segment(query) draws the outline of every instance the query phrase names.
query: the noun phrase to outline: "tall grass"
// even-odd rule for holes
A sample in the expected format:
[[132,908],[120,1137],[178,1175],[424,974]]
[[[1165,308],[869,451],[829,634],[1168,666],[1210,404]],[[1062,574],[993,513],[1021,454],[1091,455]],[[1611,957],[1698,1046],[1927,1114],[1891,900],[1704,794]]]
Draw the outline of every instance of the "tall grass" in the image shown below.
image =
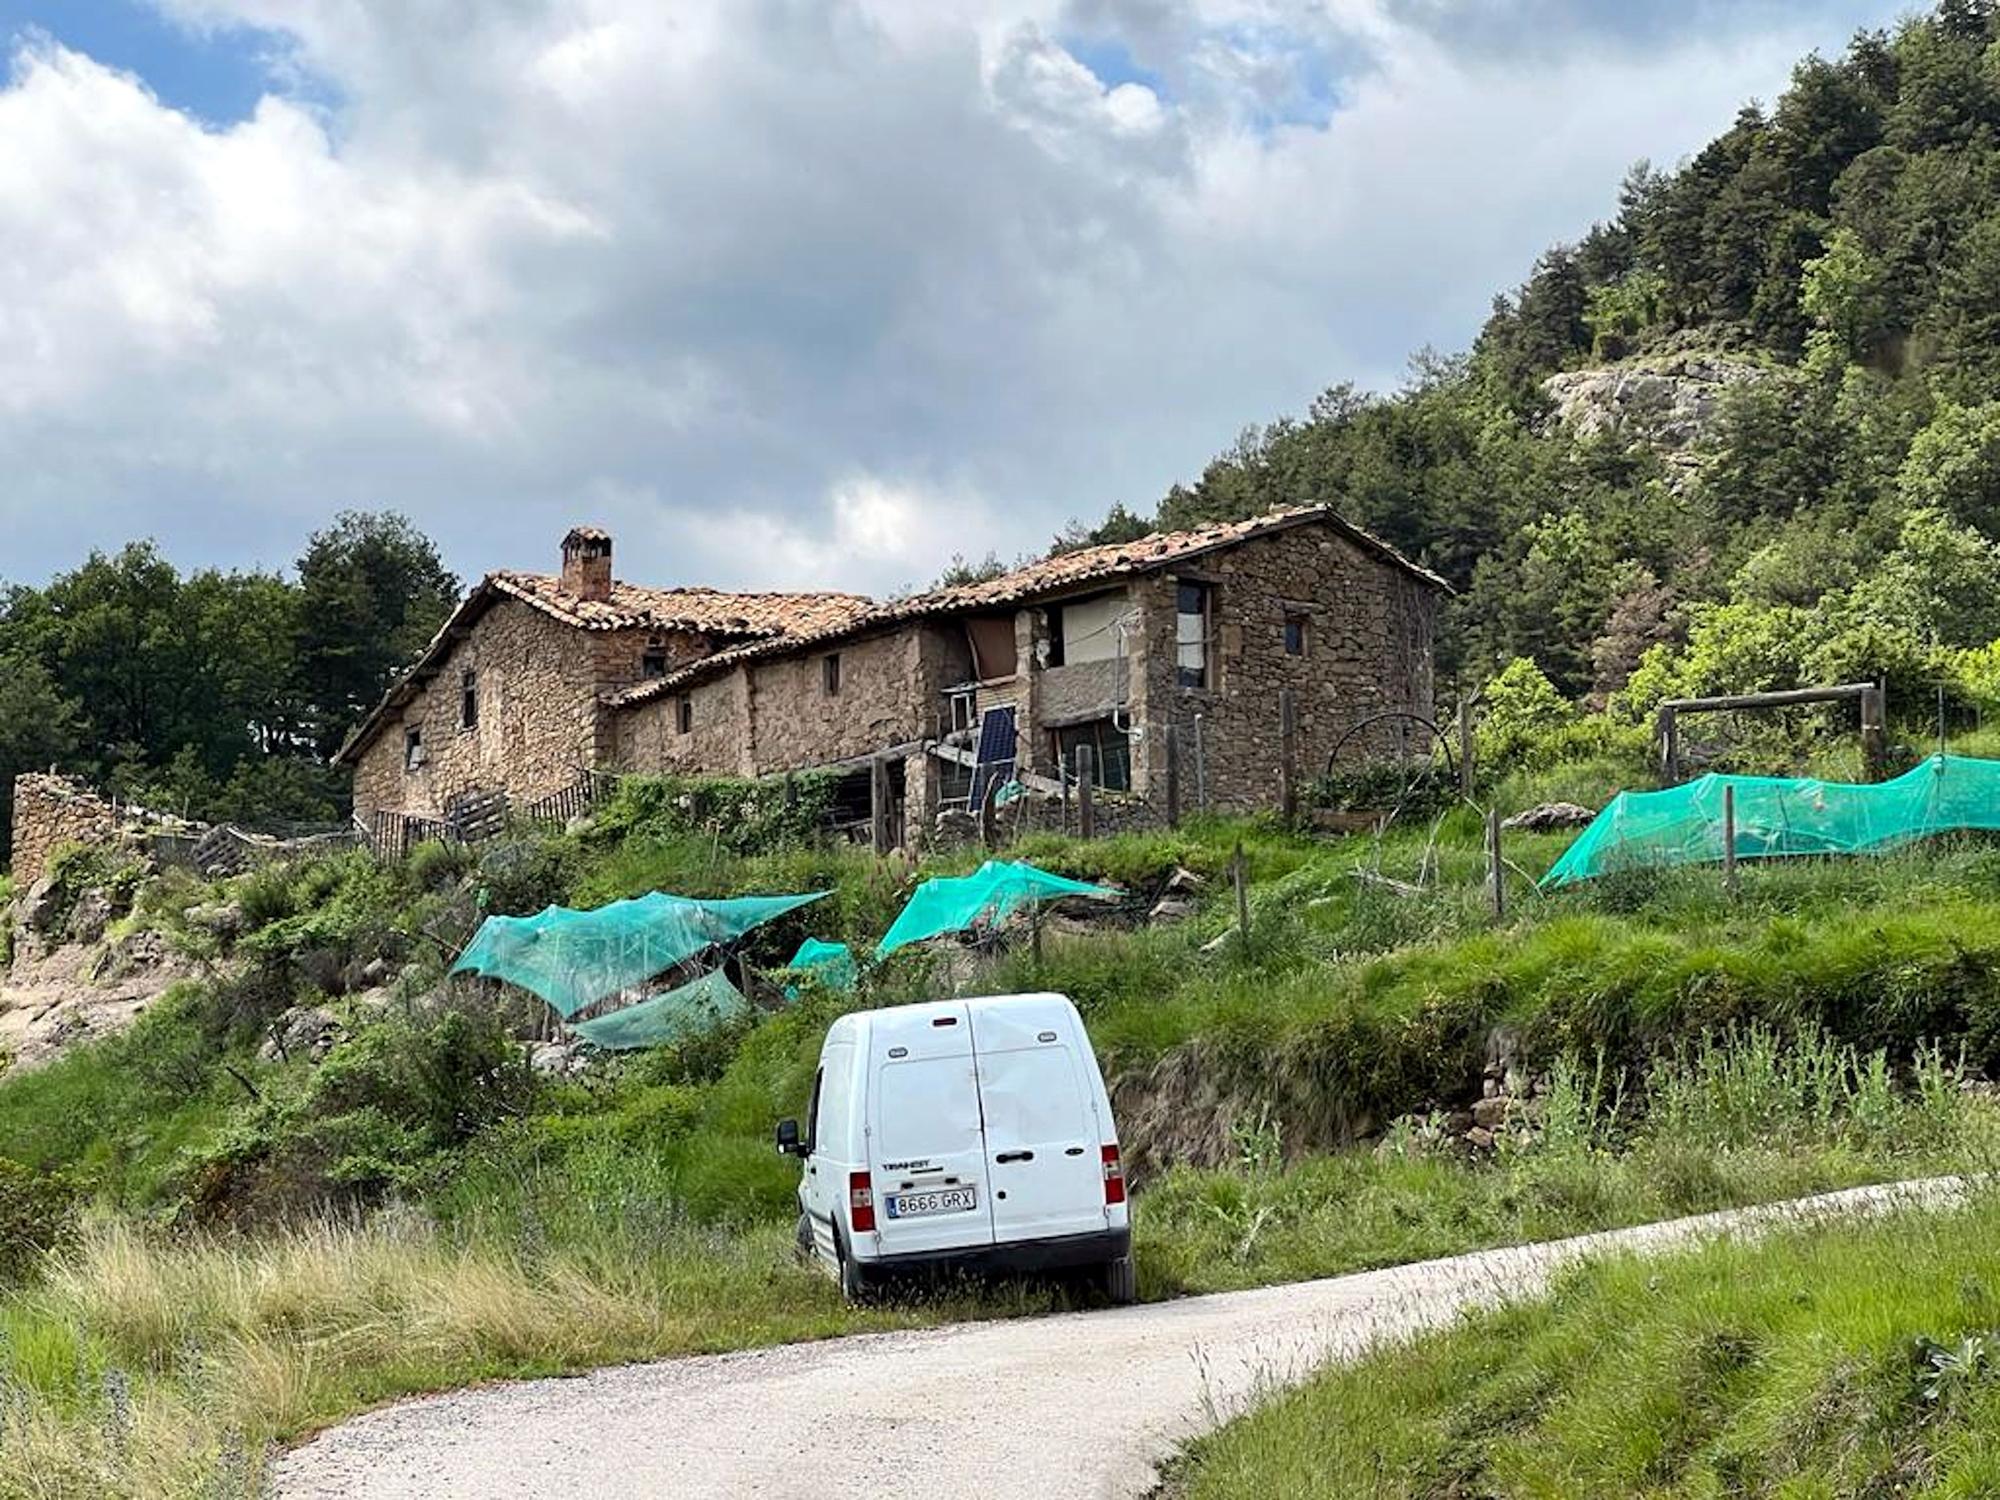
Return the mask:
[[1825,1497],[1879,1495],[1966,1497],[2000,1494],[2000,1299],[1990,1247],[2000,1232],[2000,1202],[1989,1193],[1959,1212],[1914,1212],[1874,1223],[1815,1224],[1752,1243],[1724,1241],[1667,1259],[1613,1259],[1566,1275],[1550,1298],[1505,1308],[1324,1374],[1195,1444],[1168,1491],[1183,1500],[1311,1494],[1333,1500],[1430,1500],[1443,1496],[1535,1497],[1596,1495]]
[[[2000,1105],[1964,1089],[1934,1048],[1921,1049],[1907,1070],[1892,1069],[1887,1053],[1864,1054],[1813,1033],[1786,1040],[1761,1026],[1734,1037],[1711,1037],[1656,1062],[1630,1090],[1604,1060],[1560,1059],[1533,1117],[1502,1132],[1491,1158],[1473,1158],[1432,1119],[1399,1119],[1374,1149],[1310,1156],[1286,1171],[1256,1170],[1260,1157],[1247,1152],[1236,1168],[1170,1171],[1144,1195],[1136,1222],[1140,1262],[1150,1290],[1159,1295],[1234,1289],[1328,1275],[1791,1198],[1860,1184],[1952,1172],[1987,1173],[2000,1161]],[[1276,1121],[1259,1115],[1248,1130],[1272,1137],[1267,1163],[1282,1145]]]

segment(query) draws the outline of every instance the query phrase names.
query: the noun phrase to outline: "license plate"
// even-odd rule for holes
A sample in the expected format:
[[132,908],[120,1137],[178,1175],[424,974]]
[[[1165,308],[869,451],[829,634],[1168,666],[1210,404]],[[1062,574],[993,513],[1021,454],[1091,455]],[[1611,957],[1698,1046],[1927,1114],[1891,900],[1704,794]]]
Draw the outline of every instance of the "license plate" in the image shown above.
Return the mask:
[[887,1195],[885,1199],[887,1218],[902,1219],[971,1211],[976,1210],[976,1193],[974,1187],[964,1186]]

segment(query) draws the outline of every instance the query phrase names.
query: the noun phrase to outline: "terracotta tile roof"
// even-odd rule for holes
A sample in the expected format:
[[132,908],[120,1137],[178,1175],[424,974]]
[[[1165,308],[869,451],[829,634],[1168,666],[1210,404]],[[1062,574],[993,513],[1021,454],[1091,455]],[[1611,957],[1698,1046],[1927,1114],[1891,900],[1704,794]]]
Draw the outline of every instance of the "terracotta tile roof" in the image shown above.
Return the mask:
[[1282,509],[1246,520],[1222,522],[1178,532],[1152,534],[1127,543],[1106,544],[1059,554],[979,583],[931,591],[899,600],[816,630],[796,630],[779,637],[746,642],[697,661],[670,676],[645,682],[614,695],[610,701],[622,705],[644,702],[704,680],[741,662],[803,649],[838,638],[919,618],[1001,608],[1164,567],[1268,534],[1314,523],[1327,525],[1358,546],[1430,586],[1451,591],[1445,579],[1416,564],[1388,544],[1340,518],[1329,506]]
[[706,588],[650,588],[614,581],[609,600],[588,600],[564,590],[558,576],[508,571],[491,574],[486,582],[498,591],[518,599],[567,624],[592,631],[629,629],[682,630],[721,635],[766,637],[819,632],[836,627],[876,608],[875,602],[863,596],[837,593],[729,592]]
[[417,659],[350,736],[335,757],[335,764],[348,763],[373,737],[390,711],[409,701],[440,668],[454,643],[495,603],[504,597],[518,600],[569,626],[594,632],[634,629],[695,632],[744,643],[765,642],[793,635],[823,635],[876,610],[875,602],[863,596],[837,593],[735,593],[706,588],[655,589],[614,582],[609,600],[587,600],[565,590],[557,576],[502,570],[489,575],[466,596]]

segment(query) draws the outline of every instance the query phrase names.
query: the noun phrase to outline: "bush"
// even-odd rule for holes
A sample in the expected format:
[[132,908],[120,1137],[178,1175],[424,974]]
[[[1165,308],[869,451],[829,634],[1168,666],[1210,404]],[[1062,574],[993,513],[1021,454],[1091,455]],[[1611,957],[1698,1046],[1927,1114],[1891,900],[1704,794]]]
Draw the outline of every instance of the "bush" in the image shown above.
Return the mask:
[[1581,711],[1562,696],[1533,660],[1516,658],[1482,690],[1481,715],[1475,734],[1475,761],[1482,774],[1498,773],[1518,767],[1539,744],[1554,733],[1578,722]]
[[69,1238],[76,1226],[78,1194],[69,1175],[59,1172],[39,1172],[5,1157],[0,1157],[0,1287],[31,1277],[44,1254]]
[[612,800],[596,814],[588,837],[594,845],[636,837],[673,838],[694,835],[709,839],[733,854],[754,854],[801,846],[818,840],[833,806],[840,777],[834,772],[805,772],[786,777],[755,780],[732,778],[630,777],[622,779]]

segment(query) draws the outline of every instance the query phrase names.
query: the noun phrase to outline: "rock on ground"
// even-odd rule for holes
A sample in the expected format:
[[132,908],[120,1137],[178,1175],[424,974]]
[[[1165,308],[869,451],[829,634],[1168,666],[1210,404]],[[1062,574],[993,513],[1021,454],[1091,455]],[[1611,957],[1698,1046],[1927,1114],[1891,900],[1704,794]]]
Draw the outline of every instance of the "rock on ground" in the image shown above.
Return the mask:
[[64,945],[51,949],[27,948],[17,953],[12,969],[0,974],[0,1056],[11,1057],[14,1069],[26,1069],[48,1061],[69,1045],[121,1032],[175,983],[192,976],[193,966],[171,950],[153,933],[140,933],[113,945]]

